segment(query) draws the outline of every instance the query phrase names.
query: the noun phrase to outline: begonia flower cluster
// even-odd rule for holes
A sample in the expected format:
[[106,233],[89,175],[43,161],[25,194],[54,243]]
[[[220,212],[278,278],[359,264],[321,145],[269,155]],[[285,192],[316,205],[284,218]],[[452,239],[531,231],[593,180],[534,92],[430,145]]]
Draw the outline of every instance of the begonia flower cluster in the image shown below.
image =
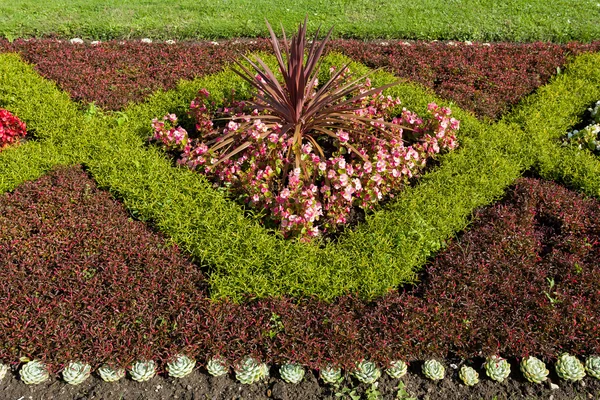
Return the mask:
[[16,143],[20,138],[26,136],[26,124],[17,117],[7,110],[3,109],[0,109],[0,149],[12,144]]

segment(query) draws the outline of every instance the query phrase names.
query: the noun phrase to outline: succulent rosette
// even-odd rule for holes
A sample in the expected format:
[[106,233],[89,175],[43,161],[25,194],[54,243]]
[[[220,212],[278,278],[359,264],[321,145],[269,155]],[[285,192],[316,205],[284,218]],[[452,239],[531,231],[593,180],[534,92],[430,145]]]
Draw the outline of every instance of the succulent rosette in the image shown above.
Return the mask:
[[257,382],[263,379],[268,377],[269,373],[269,367],[264,363],[260,363],[255,359],[251,357],[245,357],[239,364],[235,366],[234,370],[236,375],[236,379],[243,384],[252,384]]
[[493,380],[500,382],[503,382],[510,374],[510,364],[503,358],[499,356],[492,356],[487,358],[485,365],[486,374]]
[[208,373],[215,377],[224,375],[228,373],[229,368],[226,361],[218,357],[214,357],[207,362],[207,369]]
[[435,360],[428,360],[423,363],[422,370],[423,374],[429,379],[434,380],[440,380],[444,379],[445,375],[445,368],[439,361]]
[[377,367],[375,363],[368,361],[364,360],[357,364],[355,370],[351,373],[361,382],[367,384],[373,384],[378,380],[381,375],[381,371]]
[[593,377],[600,380],[600,356],[596,355],[587,358],[585,365],[585,368],[588,374]]
[[62,372],[63,379],[69,384],[74,385],[78,385],[85,381],[90,376],[91,372],[91,367],[89,364],[73,361],[69,362]]
[[192,372],[196,364],[196,361],[191,359],[184,355],[176,355],[172,361],[168,363],[166,368],[169,376],[176,378],[182,378],[186,376]]
[[156,363],[152,360],[147,361],[136,361],[131,367],[129,372],[132,379],[136,381],[141,382],[148,381],[156,375]]
[[109,364],[104,364],[98,369],[98,373],[103,381],[108,382],[115,382],[119,380],[124,377],[125,377],[126,373],[125,369],[121,368],[115,369],[108,365]]
[[38,384],[43,382],[49,379],[49,374],[47,368],[44,363],[39,360],[34,360],[25,363],[20,370],[19,373],[22,380],[25,384]]
[[1,363],[0,364],[0,380],[2,380],[6,375],[9,370],[9,366],[5,364]]
[[404,361],[400,360],[396,360],[391,362],[389,367],[387,368],[385,372],[389,376],[394,379],[398,379],[405,375],[407,372],[408,367],[406,363]]
[[340,382],[342,378],[341,369],[337,367],[333,367],[332,365],[328,365],[324,368],[320,369],[319,375],[324,382],[330,384],[336,384]]
[[281,366],[279,370],[281,378],[288,383],[296,384],[302,381],[303,377],[304,379],[305,371],[301,365],[293,363],[289,363]]
[[581,380],[586,375],[585,371],[584,366],[576,357],[571,355],[567,353],[563,353],[558,359],[555,367],[558,376],[562,379],[575,382]]
[[469,386],[473,386],[479,383],[479,373],[473,368],[469,366],[465,365],[463,365],[459,371],[459,378],[462,380],[465,385]]
[[520,369],[524,376],[529,382],[536,383],[540,383],[544,382],[547,378],[549,372],[544,362],[540,360],[535,357],[530,356],[523,359],[520,364]]

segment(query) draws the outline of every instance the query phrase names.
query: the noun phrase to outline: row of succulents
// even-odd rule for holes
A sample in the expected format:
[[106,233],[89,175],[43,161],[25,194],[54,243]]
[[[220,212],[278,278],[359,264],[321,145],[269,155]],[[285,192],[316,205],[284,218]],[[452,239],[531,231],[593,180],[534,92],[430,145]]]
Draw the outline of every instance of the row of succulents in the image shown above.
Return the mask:
[[[589,356],[584,365],[578,358],[565,352],[558,359],[555,365],[557,375],[562,379],[573,382],[583,379],[587,374],[600,380],[600,356]],[[269,366],[251,357],[247,357],[234,366],[235,378],[243,384],[252,384],[269,377]],[[532,355],[520,361],[520,369],[523,375],[530,383],[541,383],[546,381],[549,371],[544,362]],[[28,360],[19,371],[22,381],[27,384],[39,384],[49,379],[50,375],[44,363],[39,360]],[[511,368],[506,359],[498,356],[487,357],[484,367],[486,375],[493,380],[502,382],[511,374]],[[72,361],[61,371],[64,381],[72,385],[77,385],[83,382],[90,376],[92,368],[89,364]],[[365,360],[356,364],[355,369],[349,373],[363,384],[374,384],[381,376],[381,371],[375,363]],[[177,355],[171,362],[167,363],[166,370],[169,376],[175,378],[183,378],[192,372],[196,365],[196,361],[184,355]],[[154,361],[136,361],[129,370],[129,374],[132,379],[139,382],[147,381],[157,374],[157,367]],[[287,383],[296,384],[302,381],[305,375],[305,369],[301,364],[288,363],[280,366],[279,375]],[[422,366],[422,373],[429,379],[437,381],[445,378],[446,370],[442,363],[436,360],[426,360]],[[329,365],[319,371],[320,378],[327,384],[337,385],[343,380],[342,369]],[[97,370],[99,376],[106,382],[114,382],[126,376],[126,371],[122,368],[114,368],[105,364]],[[223,358],[212,358],[206,365],[207,371],[214,376],[221,376],[229,373],[229,365]],[[463,365],[459,371],[459,377],[466,386],[475,386],[479,381],[479,372],[471,366]],[[389,367],[384,370],[394,380],[403,377],[408,371],[408,364],[400,359],[390,363]],[[0,363],[0,381],[9,370],[8,366]]]

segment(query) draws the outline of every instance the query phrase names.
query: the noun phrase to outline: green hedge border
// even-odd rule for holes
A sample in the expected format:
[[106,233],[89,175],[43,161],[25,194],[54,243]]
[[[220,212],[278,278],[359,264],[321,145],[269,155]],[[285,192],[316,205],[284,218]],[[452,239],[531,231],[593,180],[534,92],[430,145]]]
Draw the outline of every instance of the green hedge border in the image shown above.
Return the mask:
[[[415,186],[408,188],[392,203],[371,215],[355,230],[344,234],[339,243],[323,246],[285,241],[269,233],[254,220],[244,217],[242,209],[215,191],[201,175],[172,165],[160,150],[145,143],[150,133],[149,120],[168,112],[183,112],[199,88],[206,87],[215,95],[228,94],[231,87],[240,86],[237,77],[230,71],[180,84],[176,90],[156,93],[145,103],[129,106],[126,111],[127,121],[118,128],[109,117],[95,117],[88,120],[66,96],[13,55],[0,55],[0,104],[16,113],[34,128],[42,143],[30,142],[20,148],[0,153],[1,191],[10,190],[25,180],[34,179],[56,164],[84,163],[99,184],[123,200],[128,209],[140,219],[150,221],[209,269],[212,298],[239,300],[247,296],[264,297],[282,295],[315,296],[329,301],[345,292],[358,292],[364,299],[373,299],[401,283],[414,282],[418,268],[451,237],[466,227],[475,208],[489,204],[502,196],[506,188],[526,170],[538,165],[546,176],[562,174],[563,180],[586,184],[587,192],[597,185],[592,177],[571,173],[564,158],[555,156],[552,142],[575,123],[582,110],[600,96],[600,54],[580,56],[556,79],[523,102],[513,113],[494,125],[479,121],[471,114],[452,106],[455,116],[461,120],[460,149],[443,157],[441,166],[424,176]],[[423,112],[429,101],[451,106],[417,85],[406,82],[389,90],[389,94],[400,97],[408,108]],[[392,75],[379,71],[371,78],[376,85],[394,79]],[[326,62],[338,64],[346,60],[344,56],[330,55]],[[364,71],[364,66],[354,63],[350,67],[357,73]],[[567,149],[555,149],[556,154],[567,154]],[[48,104],[44,109],[35,104]]]

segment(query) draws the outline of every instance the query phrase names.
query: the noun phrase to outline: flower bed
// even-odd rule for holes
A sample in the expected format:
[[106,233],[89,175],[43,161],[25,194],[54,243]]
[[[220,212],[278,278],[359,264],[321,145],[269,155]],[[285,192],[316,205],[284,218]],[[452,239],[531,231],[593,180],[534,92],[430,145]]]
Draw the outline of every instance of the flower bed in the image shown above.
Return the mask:
[[[3,192],[58,164],[84,163],[96,182],[116,195],[136,217],[152,221],[156,228],[166,233],[206,269],[211,290],[222,302],[209,301],[202,276],[190,263],[170,271],[169,278],[181,284],[132,293],[127,310],[137,316],[123,319],[101,342],[88,330],[68,325],[74,321],[82,323],[104,303],[104,298],[78,297],[75,303],[61,300],[74,293],[64,289],[104,281],[78,269],[86,259],[64,268],[65,275],[39,274],[49,307],[29,307],[30,316],[20,321],[18,346],[6,345],[0,357],[14,363],[21,356],[43,358],[55,372],[71,361],[83,360],[96,367],[105,362],[132,367],[131,361],[158,361],[159,372],[182,353],[205,364],[211,356],[221,356],[232,364],[250,355],[261,361],[301,364],[316,369],[331,363],[352,372],[358,360],[368,360],[354,376],[367,382],[392,360],[420,360],[458,355],[465,358],[498,355],[520,359],[532,354],[552,363],[564,351],[587,356],[600,352],[597,325],[598,284],[596,212],[597,200],[584,198],[554,184],[524,179],[502,204],[477,212],[474,224],[455,241],[449,238],[464,228],[473,209],[491,203],[529,167],[545,177],[561,173],[571,185],[596,196],[600,184],[592,172],[598,169],[598,161],[581,155],[590,171],[568,171],[567,155],[576,154],[557,145],[557,139],[573,126],[582,110],[599,97],[598,55],[584,55],[495,126],[479,122],[457,108],[456,112],[465,133],[462,149],[441,159],[441,165],[339,242],[323,248],[274,239],[197,175],[171,165],[162,152],[143,143],[150,131],[147,123],[151,117],[183,108],[201,86],[221,95],[237,83],[227,72],[189,84],[182,83],[176,92],[154,94],[146,104],[128,107],[124,124],[104,114],[84,116],[63,96],[12,57],[2,57],[1,76],[20,76],[21,80],[1,80],[2,91],[12,95],[2,102],[37,132],[36,140],[0,152]],[[359,271],[352,279],[360,280],[368,273],[391,274],[406,266],[414,275],[426,258],[441,249],[416,288],[404,291],[380,294],[400,281],[372,286],[371,275],[358,286],[333,287],[330,283],[345,271]],[[72,188],[84,193],[64,195],[60,218],[74,215],[65,211],[87,199],[86,191],[101,193],[80,174],[74,173]],[[389,92],[422,111],[433,97],[413,85],[402,85]],[[562,355],[555,367],[560,376],[573,380],[582,375],[574,359]],[[143,319],[154,314],[149,301],[139,304],[147,313],[142,316],[136,307],[144,295],[158,304],[163,297],[177,298],[179,303],[167,303],[158,318]],[[485,370],[494,380],[504,380],[506,365],[498,358],[487,361]],[[149,363],[134,364],[132,375],[142,380],[155,374]],[[22,238],[6,247],[23,245],[32,265],[40,254],[26,250],[41,247]],[[106,269],[125,281],[143,278],[141,271]],[[442,376],[442,366],[432,362],[423,365],[425,374],[435,380]],[[47,245],[63,258],[66,232],[59,232],[58,243]],[[4,194],[11,210],[18,209],[20,188],[13,194]],[[292,382],[301,373],[291,364],[280,373]],[[248,382],[265,375],[258,361],[255,370],[243,374]],[[185,359],[181,358],[168,370],[187,371]],[[320,287],[301,286],[312,276],[320,277]],[[125,338],[118,347],[111,344],[116,331]],[[312,275],[311,267],[330,267],[321,275]],[[534,359],[527,359],[531,369],[544,372]],[[390,75],[376,74],[374,80],[385,84]],[[77,366],[70,363],[66,376],[72,377]],[[76,338],[65,342],[62,329]],[[186,281],[193,269],[195,286]],[[339,61],[339,56],[332,55],[325,64]],[[49,104],[43,111],[29,104]],[[413,255],[410,260],[394,260],[405,254]],[[36,221],[24,215],[17,223]],[[62,171],[51,178],[60,184]],[[130,259],[119,258],[119,265],[127,265]],[[186,295],[176,295],[179,287],[186,289]],[[246,268],[239,276],[234,268]],[[59,199],[51,198],[51,209]],[[288,282],[301,276],[294,286]],[[25,303],[33,297],[25,292]]]
[[[336,243],[324,247],[297,245],[277,240],[245,217],[239,208],[226,201],[203,180],[178,168],[171,168],[163,155],[144,145],[151,131],[147,121],[157,116],[180,109],[184,110],[200,88],[205,87],[221,97],[238,84],[231,72],[225,72],[180,86],[177,91],[156,94],[146,103],[127,109],[127,123],[119,125],[101,115],[88,121],[47,82],[41,82],[30,69],[5,57],[3,74],[21,77],[3,80],[7,91],[15,93],[11,108],[29,124],[46,143],[42,147],[36,142],[28,143],[17,151],[2,151],[0,157],[8,163],[1,174],[4,190],[13,188],[28,177],[33,178],[55,163],[85,163],[97,181],[125,200],[128,208],[139,218],[151,220],[203,264],[211,267],[211,294],[213,298],[241,299],[247,292],[260,297],[288,293],[317,294],[324,299],[332,299],[348,291],[359,292],[361,296],[373,298],[399,283],[415,280],[413,269],[418,267],[452,235],[466,226],[474,207],[485,205],[502,195],[504,189],[537,160],[544,163],[543,174],[553,173],[563,166],[560,149],[557,157],[545,159],[546,151],[554,148],[550,139],[562,136],[584,108],[600,95],[595,92],[595,55],[580,57],[567,71],[516,110],[507,120],[492,126],[480,123],[459,109],[454,110],[465,139],[461,151],[447,155],[439,168],[425,177],[423,184],[408,188],[392,204],[381,210]],[[418,111],[425,110],[428,102],[445,103],[411,85],[400,85],[388,91]],[[597,175],[587,173],[567,176],[587,179],[585,190],[595,191]],[[383,73],[373,75],[373,81],[384,85],[393,78]],[[345,64],[344,59],[330,55],[326,60],[326,69],[332,63]],[[42,109],[31,106],[37,102],[56,105]],[[353,63],[350,67],[360,75],[365,68]],[[590,160],[586,167],[591,171],[595,161]]]
[[[259,360],[280,364],[292,361],[317,370],[335,364],[353,372],[357,360],[368,358],[380,369],[396,359],[411,361],[455,355],[467,359],[496,354],[521,359],[533,354],[548,362],[565,350],[584,355],[600,353],[598,318],[600,312],[598,255],[600,244],[597,224],[600,201],[579,195],[556,184],[533,179],[521,179],[501,203],[478,211],[472,227],[436,257],[414,290],[391,293],[371,304],[352,296],[344,296],[329,304],[312,299],[271,299],[235,305],[227,302],[215,303],[208,301],[204,277],[198,268],[141,223],[130,220],[124,209],[101,190],[80,168],[61,168],[37,181],[27,183],[0,199],[0,223],[1,297],[11,299],[1,304],[0,313],[11,318],[0,319],[3,337],[0,359],[14,362],[24,356],[42,359],[51,372],[62,371],[70,360],[88,363],[95,369],[106,362],[127,367],[139,359],[159,361],[159,371],[163,371],[174,355],[183,353],[205,365],[213,355],[221,357],[230,366],[250,353]],[[356,377],[369,383],[371,371]]]

